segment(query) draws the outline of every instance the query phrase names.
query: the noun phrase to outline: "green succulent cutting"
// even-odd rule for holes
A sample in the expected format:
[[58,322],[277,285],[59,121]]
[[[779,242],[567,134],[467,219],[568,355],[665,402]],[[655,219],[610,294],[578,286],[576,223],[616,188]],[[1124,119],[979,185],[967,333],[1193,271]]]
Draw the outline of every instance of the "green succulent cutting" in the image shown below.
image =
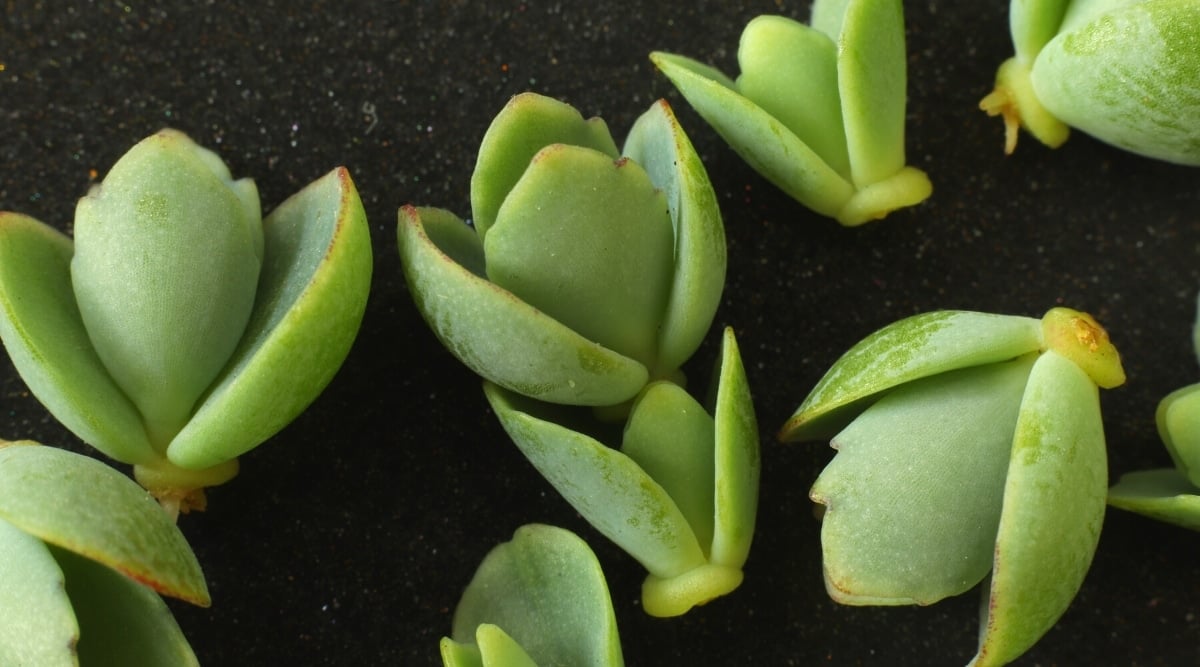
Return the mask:
[[399,248],[405,276],[419,311],[445,346],[476,373],[509,390],[547,402],[603,407],[630,402],[652,379],[679,378],[679,368],[696,350],[711,324],[724,283],[726,260],[724,231],[714,191],[696,154],[665,102],[658,102],[636,121],[620,154],[602,119],[586,120],[569,105],[529,92],[513,98],[492,123],[483,140],[471,184],[473,226],[442,209],[405,207],[399,213]]
[[904,140],[907,77],[903,14],[901,0],[818,0],[813,4],[811,27],[782,16],[758,16],[746,26],[737,52],[741,74],[734,80],[710,66],[686,57],[659,51],[649,57],[696,110],[756,171],[811,210],[836,219],[844,225],[857,225],[880,218],[897,209],[915,205],[929,197],[933,189],[924,171],[906,165]]
[[221,159],[177,131],[165,130],[135,145],[77,207],[73,241],[50,226],[16,213],[0,213],[0,335],[18,371],[38,399],[77,436],[115,459],[133,465],[136,478],[173,510],[204,506],[203,488],[225,482],[237,473],[237,457],[269,438],[302,411],[331,379],[347,353],[362,319],[371,272],[371,245],[361,202],[346,170],[340,168],[312,183],[261,220],[257,190],[250,179],[233,180]]
[[1105,504],[1107,463],[1097,387],[1118,387],[1125,379],[1117,351],[1093,317],[1069,309],[1054,308],[1041,319],[960,311],[940,311],[909,317],[870,335],[840,358],[815,387],[780,433],[782,441],[831,440],[837,454],[815,483],[809,495],[825,507],[821,535],[826,587],[832,598],[846,604],[927,604],[964,592],[989,578],[982,598],[980,641],[972,666],[1003,665],[1020,656],[1048,630],[1072,601],[1087,571],[1099,539]]

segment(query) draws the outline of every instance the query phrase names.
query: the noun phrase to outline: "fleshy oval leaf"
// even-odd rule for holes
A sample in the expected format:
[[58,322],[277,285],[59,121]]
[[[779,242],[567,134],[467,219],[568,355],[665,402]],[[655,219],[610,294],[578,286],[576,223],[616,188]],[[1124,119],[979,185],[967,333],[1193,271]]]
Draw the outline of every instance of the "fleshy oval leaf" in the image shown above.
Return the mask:
[[1107,459],[1097,386],[1081,368],[1051,349],[1040,356],[1031,371],[1021,405],[1008,469],[989,592],[984,591],[984,615],[978,652],[970,664],[974,667],[1006,665],[1025,652],[1058,620],[1076,594],[1090,566],[1099,538],[1104,515],[1107,486]]
[[707,559],[687,520],[663,487],[655,481],[629,456],[590,437],[539,416],[554,406],[539,405],[485,381],[485,394],[506,432],[526,457],[550,484],[593,526],[637,560],[653,575],[668,579],[704,565]]
[[1184,527],[1191,530],[1200,531],[1200,489],[1191,483],[1177,468],[1167,468],[1132,472],[1122,475],[1117,484],[1109,489],[1107,502],[1111,506]]
[[45,224],[20,214],[0,212],[0,335],[17,371],[36,397],[63,424],[84,441],[116,459],[129,464],[147,463],[160,458],[146,437],[141,415],[112,379],[90,342],[72,292],[70,269],[73,245],[69,238]]
[[746,26],[739,41],[738,60],[741,72],[735,82],[738,91],[788,128],[843,178],[850,179],[850,165],[838,88],[837,49],[833,40],[821,32],[787,17],[766,15],[754,18]]
[[172,441],[166,453],[174,464],[187,468],[206,468],[233,459],[271,437],[303,411],[332,379],[351,348],[364,313],[373,268],[368,224],[361,201],[347,169],[339,168],[313,182],[280,205],[264,222],[265,243],[263,265],[255,306],[239,346],[185,428]]
[[[452,641],[462,645],[474,644],[480,639],[484,665],[503,666],[511,663],[488,660],[503,654],[514,654],[513,648],[505,639],[519,646],[524,657],[543,665],[570,665],[602,667],[621,667],[623,661],[615,619],[606,582],[599,564],[591,550],[579,537],[564,529],[537,524],[519,527],[511,541],[498,545],[484,559],[463,594],[454,615]],[[502,637],[488,629],[478,634],[488,624],[501,631]],[[443,658],[447,646],[443,639]]]
[[495,284],[587,338],[656,369],[657,337],[673,279],[674,236],[666,200],[639,164],[624,157],[616,161],[597,150],[555,143],[539,152],[505,200],[489,233],[483,239],[487,277]]
[[725,232],[716,195],[703,164],[667,102],[660,99],[633,124],[622,152],[644,168],[652,181],[665,195],[674,230],[674,274],[668,301],[658,335],[658,365],[660,369],[677,369],[696,351],[711,325],[724,287],[727,259]]
[[578,110],[563,102],[534,93],[523,93],[513,97],[493,120],[481,143],[471,180],[470,191],[473,223],[481,239],[485,238],[508,194],[524,173],[533,157],[546,146],[557,143],[591,148],[616,159],[618,151],[605,122],[597,117],[585,120]]
[[0,664],[46,667],[76,667],[78,663],[75,647],[79,639],[79,626],[66,591],[64,574],[44,543],[0,518],[0,603]]
[[633,398],[648,380],[648,371],[644,365],[587,339],[455,261],[439,245],[443,237],[454,239],[453,250],[458,253],[469,247],[460,234],[445,231],[465,224],[448,211],[428,208],[403,207],[399,212],[398,241],[404,275],[417,307],[438,338],[461,361],[484,378],[520,394],[555,403],[602,406],[618,404]]
[[146,491],[114,469],[92,458],[26,441],[0,446],[0,517],[26,533],[111,568],[163,594],[206,607],[211,601],[201,569],[188,543],[169,516]]
[[1039,100],[1054,116],[1105,142],[1131,152],[1184,165],[1200,165],[1200,60],[1196,46],[1196,35],[1200,33],[1200,5],[1192,0],[1150,0],[1122,5],[1089,17],[1087,23],[1064,31],[1044,46],[1033,66],[1031,80]]
[[166,603],[153,590],[106,566],[65,549],[51,546],[50,550],[65,575],[66,591],[80,627],[80,636],[77,648],[80,665],[120,665],[124,667],[192,667],[200,664]]
[[689,58],[663,52],[653,52],[650,58],[691,105],[752,168],[786,193],[817,213],[835,218],[854,193],[854,187],[781,122],[735,90],[733,82],[710,67]]
[[877,401],[832,440],[838,453],[818,478],[809,495],[826,506],[821,533],[826,588],[833,599],[844,604],[929,604],[973,588],[990,571],[1013,430],[1034,355],[1017,360],[951,371],[905,384]]
[[1042,346],[1042,330],[1040,321],[1033,318],[964,311],[934,311],[913,316],[884,327],[861,341],[844,354],[828,371],[780,431],[779,438],[785,442],[829,439],[848,424],[872,398],[889,389],[913,380],[951,370],[1012,359],[1037,350]]
[[73,289],[89,338],[113,379],[140,409],[153,445],[162,449],[190,417],[194,405],[226,363],[241,338],[253,306],[263,251],[258,195],[251,180],[234,182],[221,160],[177,131],[163,130],[132,147],[77,206],[74,225],[75,253],[70,264]]

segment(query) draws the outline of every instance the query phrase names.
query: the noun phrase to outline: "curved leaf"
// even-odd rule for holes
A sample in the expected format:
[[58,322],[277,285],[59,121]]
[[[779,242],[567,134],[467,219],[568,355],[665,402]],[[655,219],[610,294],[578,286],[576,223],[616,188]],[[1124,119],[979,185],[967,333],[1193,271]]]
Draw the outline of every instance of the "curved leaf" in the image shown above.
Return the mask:
[[1168,468],[1133,472],[1122,475],[1118,483],[1109,489],[1107,503],[1113,507],[1133,512],[1200,532],[1200,489],[1193,485],[1178,469]]
[[535,154],[548,145],[559,143],[591,148],[616,159],[619,153],[604,121],[597,117],[586,120],[574,107],[554,99],[533,93],[523,93],[513,97],[495,118],[485,134],[480,146],[470,188],[473,223],[481,239],[486,237],[506,197],[525,171]]
[[622,152],[643,167],[654,184],[664,192],[674,228],[674,275],[668,301],[658,335],[658,367],[664,371],[677,369],[694,353],[707,333],[719,304],[725,281],[727,257],[725,232],[716,195],[701,160],[666,101],[659,100],[633,124]]
[[75,648],[79,635],[79,627],[66,592],[64,575],[44,543],[0,518],[0,603],[0,664],[45,667],[78,666]]
[[479,375],[516,392],[550,402],[583,405],[613,405],[629,400],[646,384],[649,375],[644,365],[592,342],[451,259],[433,240],[445,235],[431,231],[463,224],[451,213],[437,209],[405,207],[400,210],[398,229],[399,249],[406,280],[419,311],[446,348]]
[[1097,387],[1083,370],[1053,350],[1042,353],[1031,371],[1017,422],[996,545],[990,593],[985,593],[986,618],[980,633],[980,646],[971,666],[1006,665],[1026,651],[1058,620],[1076,594],[1088,570],[1099,539],[1104,513],[1107,482],[1106,450]]
[[1017,60],[1027,68],[1031,67],[1040,50],[1057,34],[1071,0],[1012,0],[1009,9],[1009,24]]
[[109,567],[164,594],[206,607],[210,598],[199,564],[181,532],[154,499],[134,482],[100,461],[59,449],[26,442],[0,446],[0,517],[26,533]]
[[188,468],[205,468],[235,458],[275,434],[308,406],[335,375],[355,339],[365,308],[372,270],[369,229],[360,198],[346,168],[338,168],[307,186],[272,212],[264,222],[265,242],[263,268],[254,309],[239,347],[182,432],[171,443],[166,453],[174,464]]
[[1027,317],[998,315],[968,311],[936,311],[913,316],[884,327],[862,340],[837,360],[783,427],[778,437],[784,441],[820,440],[832,437],[865,408],[867,402],[880,393],[909,381],[951,370],[1012,359],[1037,350],[1042,346],[1042,326],[1039,320]]
[[554,488],[593,526],[641,563],[650,573],[663,578],[674,577],[705,564],[705,555],[686,519],[667,492],[628,456],[587,436],[533,415],[538,407],[490,383],[484,383],[485,394],[505,430],[522,452]]
[[957,370],[905,384],[872,405],[832,440],[838,452],[809,492],[814,500],[827,506],[821,532],[826,588],[833,599],[846,604],[928,604],[973,588],[992,568],[992,557],[1012,439],[1023,390],[1033,362],[1033,355],[1010,362]]
[[638,164],[628,159],[617,160],[592,149],[555,143],[538,153],[502,205],[492,228],[483,241],[487,276],[493,283],[589,339],[654,368],[656,364],[658,330],[667,304],[673,271],[674,236],[665,198]]
[[689,58],[662,52],[654,52],[650,56],[655,65],[668,77],[692,106],[752,168],[789,195],[817,213],[835,217],[854,193],[854,186],[843,178],[807,145],[778,120],[754,103],[731,88],[727,77],[715,78],[713,69]]
[[756,520],[761,462],[757,421],[746,374],[732,328],[726,328],[723,336],[720,361],[716,374],[716,397],[713,409],[715,436],[715,526],[710,557],[713,563],[740,569],[748,557]]
[[546,525],[531,524],[519,528],[511,541],[497,546],[484,559],[464,593],[454,614],[452,640],[461,644],[473,644],[479,639],[484,665],[512,665],[496,658],[505,655],[519,655],[543,665],[570,665],[604,667],[619,667],[623,662],[615,618],[603,573],[593,553],[581,539],[569,531]]
[[131,464],[152,462],[160,457],[147,439],[140,414],[112,379],[93,348],[76,305],[69,269],[74,246],[69,238],[48,226],[20,214],[0,212],[0,336],[18,372],[34,394],[58,420],[84,441],[120,461]]
[[199,662],[166,604],[154,591],[106,566],[61,548],[51,547],[51,551],[65,575],[66,590],[80,627],[80,637],[77,648],[81,665],[119,665],[127,667],[197,666]]

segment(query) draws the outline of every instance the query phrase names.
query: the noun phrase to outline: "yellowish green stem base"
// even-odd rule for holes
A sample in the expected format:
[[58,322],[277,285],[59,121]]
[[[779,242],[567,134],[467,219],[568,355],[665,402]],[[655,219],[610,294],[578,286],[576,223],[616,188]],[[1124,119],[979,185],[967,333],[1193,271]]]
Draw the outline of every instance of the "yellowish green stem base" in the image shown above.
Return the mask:
[[205,488],[222,484],[233,478],[238,472],[238,459],[233,459],[209,468],[198,470],[190,470],[177,466],[165,459],[152,465],[140,464],[134,466],[134,478],[156,498],[167,512],[175,519],[179,513],[187,513],[193,510],[202,512],[206,507]]
[[744,578],[741,569],[712,564],[706,564],[674,577],[662,578],[652,575],[647,576],[642,587],[643,608],[649,615],[657,617],[670,617],[682,615],[695,606],[704,604],[718,597],[728,594],[737,588]]
[[932,192],[932,185],[927,175],[922,170],[909,166],[905,166],[891,177],[860,189],[853,194],[837,215],[838,222],[846,226],[857,226],[870,221],[884,218],[893,211],[918,204],[928,198]]
[[1017,144],[1019,128],[1023,127],[1042,143],[1051,148],[1057,148],[1069,138],[1069,127],[1048,111],[1037,98],[1031,79],[1031,67],[1014,57],[1007,60],[998,68],[994,91],[981,100],[979,107],[990,116],[1001,116],[1005,123],[1005,154],[1012,154]]

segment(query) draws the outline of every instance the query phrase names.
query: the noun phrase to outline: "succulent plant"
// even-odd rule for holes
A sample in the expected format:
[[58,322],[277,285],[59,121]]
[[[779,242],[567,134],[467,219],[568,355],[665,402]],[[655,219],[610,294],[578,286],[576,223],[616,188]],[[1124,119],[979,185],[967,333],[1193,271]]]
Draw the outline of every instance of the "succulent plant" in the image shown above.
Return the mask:
[[0,587],[0,664],[51,667],[62,665],[118,665],[156,667],[163,665],[197,665],[195,656],[159,593],[208,607],[210,597],[199,564],[178,528],[147,492],[109,466],[82,455],[28,441],[0,441]]
[[905,163],[906,59],[903,16],[901,0],[816,0],[812,7],[812,27],[782,16],[758,16],[745,27],[738,50],[740,74],[735,81],[713,67],[687,57],[659,51],[649,57],[704,119],[760,174],[810,209],[849,226],[885,217],[891,211],[921,203],[933,190],[926,173]]
[[[1175,467],[1130,472],[1123,475],[1109,491],[1108,501],[1111,506],[1134,512],[1191,529],[1200,531],[1200,382],[1173,391],[1161,400],[1156,411],[1156,421],[1158,432],[1173,462]],[[1193,328],[1193,349],[1200,360],[1200,303],[1198,303],[1197,321]]]
[[756,518],[760,465],[757,425],[746,377],[732,329],[726,330],[714,380],[713,397],[707,409],[672,382],[652,382],[633,404],[618,450],[587,433],[587,422],[570,418],[563,408],[530,400],[486,382],[486,396],[508,434],[536,468],[587,521],[640,562],[649,572],[642,589],[643,609],[652,616],[676,616],[736,589],[743,580],[743,566],[749,554]]
[[656,103],[636,121],[620,155],[602,119],[586,120],[571,106],[530,92],[514,97],[495,119],[483,139],[471,184],[473,229],[447,210],[406,206],[399,213],[399,249],[407,282],[419,311],[446,347],[476,373],[504,388],[544,401],[573,405],[612,406],[632,400],[651,379],[678,378],[680,365],[694,353],[711,324],[723,288],[726,262],[724,233],[716,198],[702,165],[665,102]]
[[1020,126],[1052,149],[1064,143],[1072,126],[1119,148],[1150,157],[1187,165],[1200,165],[1200,4],[1192,0],[1011,0],[1009,21],[1016,54],[999,67],[994,91],[979,104],[989,115],[1002,115],[1006,126],[1006,153],[1015,149]]
[[454,614],[452,637],[441,639],[441,653],[445,667],[518,667],[538,665],[569,665],[583,667],[619,667],[624,664],[615,618],[605,578],[596,557],[584,541],[569,531],[548,525],[530,524],[517,529],[512,540],[490,550],[463,594]]
[[1107,482],[1106,452],[1097,387],[1112,388],[1125,382],[1119,356],[1104,330],[1088,315],[1057,307],[1038,319],[961,311],[940,311],[909,317],[872,334],[844,354],[823,377],[779,434],[783,441],[831,439],[837,454],[812,487],[811,498],[825,506],[821,533],[826,588],[835,601],[857,605],[927,604],[964,592],[990,577],[982,599],[980,642],[972,666],[1002,665],[1021,655],[1051,627],[1073,599],[1089,567],[1101,531]]
[[115,459],[133,465],[136,478],[171,508],[203,507],[203,488],[226,481],[237,473],[237,457],[273,435],[307,406],[334,375],[353,341],[364,310],[371,269],[371,251],[364,212],[347,170],[337,169],[303,189],[262,221],[256,187],[248,178],[234,181],[221,159],[177,131],[165,130],[136,144],[77,206],[73,240],[47,225],[17,213],[0,213],[0,335],[18,371],[38,399],[77,436]]

